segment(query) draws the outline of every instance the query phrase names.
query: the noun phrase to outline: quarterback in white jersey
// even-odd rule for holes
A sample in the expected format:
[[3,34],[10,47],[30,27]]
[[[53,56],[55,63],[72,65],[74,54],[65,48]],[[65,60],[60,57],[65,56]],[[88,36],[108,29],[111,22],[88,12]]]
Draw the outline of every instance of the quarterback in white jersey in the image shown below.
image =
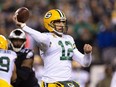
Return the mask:
[[42,33],[34,30],[27,26],[26,25],[25,23],[21,23],[17,21],[17,15],[14,15],[14,19],[15,23],[21,26],[24,31],[31,35],[38,44],[38,45],[41,50],[41,56],[43,60],[44,64],[44,71],[42,79],[43,82],[42,87],[66,87],[70,86],[71,87],[76,86],[74,87],[79,87],[79,85],[73,81],[71,81],[71,71],[72,69],[71,64],[71,60],[74,60],[78,62],[83,66],[86,67],[90,65],[92,59],[91,54],[92,50],[92,46],[88,44],[85,44],[84,46],[84,50],[85,54],[80,53],[76,47],[75,48],[75,43],[73,38],[69,35],[66,34],[67,30],[67,25],[66,18],[63,12],[57,9],[52,9],[45,14],[44,19],[44,25],[47,30],[51,32],[47,33]]
[[7,50],[8,47],[7,44],[8,46],[6,38],[4,36],[0,35],[0,87],[12,87],[10,84],[12,79],[12,81],[16,80],[16,76],[17,78],[16,73],[16,69],[14,63],[15,58],[17,57],[16,53],[10,50]]

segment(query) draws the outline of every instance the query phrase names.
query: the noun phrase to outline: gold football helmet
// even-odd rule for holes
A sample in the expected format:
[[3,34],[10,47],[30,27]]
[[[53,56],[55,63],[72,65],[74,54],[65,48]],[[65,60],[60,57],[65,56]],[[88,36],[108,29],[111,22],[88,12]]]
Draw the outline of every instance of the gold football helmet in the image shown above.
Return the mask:
[[61,10],[57,9],[53,9],[49,11],[45,14],[44,19],[44,25],[47,30],[51,32],[56,30],[54,30],[55,28],[54,23],[53,23],[55,20],[66,21],[66,16],[65,15]]
[[2,49],[7,50],[8,48],[8,42],[6,38],[2,35],[0,35],[0,49]]

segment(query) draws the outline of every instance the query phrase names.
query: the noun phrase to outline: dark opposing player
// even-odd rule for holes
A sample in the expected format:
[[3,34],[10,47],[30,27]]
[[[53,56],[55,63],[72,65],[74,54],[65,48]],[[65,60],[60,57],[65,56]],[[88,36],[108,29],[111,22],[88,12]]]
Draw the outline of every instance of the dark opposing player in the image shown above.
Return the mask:
[[32,69],[33,63],[34,53],[31,51],[33,50],[27,49],[24,48],[26,41],[26,36],[24,32],[20,29],[16,29],[12,31],[9,36],[9,40],[10,44],[9,45],[9,49],[14,51],[16,52],[18,57],[17,58],[15,61],[15,62],[17,69],[17,79],[15,83],[12,83],[14,87],[39,87],[38,82],[37,84],[37,79],[35,78],[35,74],[33,70]]

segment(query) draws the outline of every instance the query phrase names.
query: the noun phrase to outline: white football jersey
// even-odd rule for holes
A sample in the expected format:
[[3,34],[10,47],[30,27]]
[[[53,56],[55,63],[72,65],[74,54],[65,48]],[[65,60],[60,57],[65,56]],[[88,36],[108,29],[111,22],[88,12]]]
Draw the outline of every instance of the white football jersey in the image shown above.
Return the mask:
[[71,65],[71,60],[73,59],[80,63],[80,64],[84,66],[88,66],[91,62],[91,55],[89,54],[85,54],[85,55],[79,52],[75,46],[75,44],[73,38],[69,35],[63,35],[62,37],[58,37],[58,36],[52,33],[41,33],[32,29],[27,26],[26,26],[22,28],[24,29],[23,30],[28,33],[35,39],[38,44],[39,48],[41,49],[41,53],[40,53],[42,58],[44,62],[44,71],[42,79],[45,82],[50,83],[58,81],[63,81],[70,80],[71,78],[71,72],[72,68]]
[[10,84],[12,73],[14,69],[14,61],[17,56],[16,53],[10,50],[0,50],[0,79],[4,80]]

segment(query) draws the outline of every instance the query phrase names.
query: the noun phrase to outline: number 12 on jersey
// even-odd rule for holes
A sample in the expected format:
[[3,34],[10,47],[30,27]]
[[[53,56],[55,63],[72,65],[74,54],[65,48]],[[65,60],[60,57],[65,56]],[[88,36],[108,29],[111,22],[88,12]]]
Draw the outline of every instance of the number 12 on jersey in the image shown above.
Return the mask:
[[[60,57],[60,60],[72,60],[72,56],[70,54],[73,52],[73,48],[71,48],[72,47],[72,44],[70,43],[70,41],[65,41],[65,44],[64,45],[62,41],[59,41],[58,43],[61,47],[62,48],[62,56]],[[71,47],[70,47],[71,46]],[[70,47],[70,48],[69,47]],[[67,48],[67,49],[66,49]]]

